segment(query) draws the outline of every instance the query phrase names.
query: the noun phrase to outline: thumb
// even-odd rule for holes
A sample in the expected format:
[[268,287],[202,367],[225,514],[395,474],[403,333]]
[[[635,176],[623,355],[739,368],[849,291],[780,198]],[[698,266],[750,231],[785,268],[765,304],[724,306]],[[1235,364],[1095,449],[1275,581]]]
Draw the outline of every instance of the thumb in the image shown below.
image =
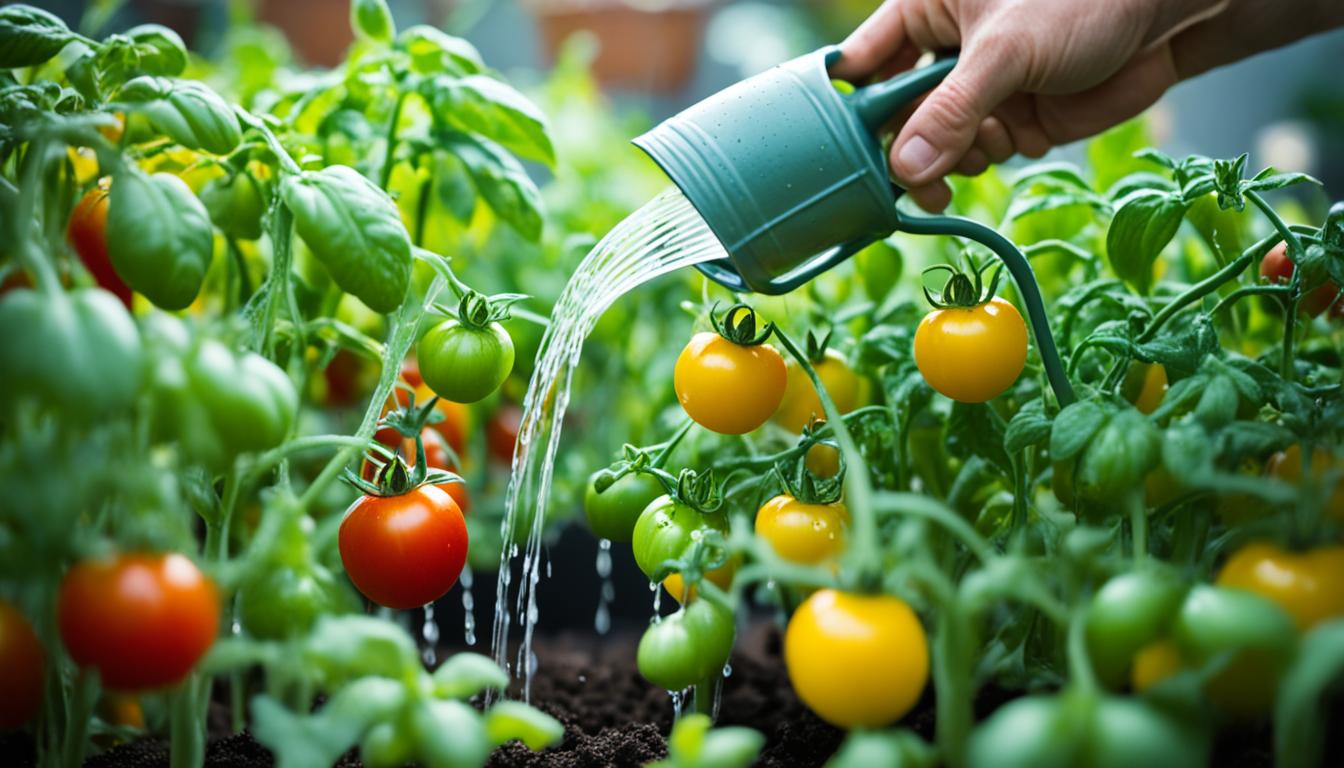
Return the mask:
[[892,147],[891,164],[895,177],[908,186],[923,186],[948,174],[973,144],[980,124],[999,104],[1021,87],[1024,67],[1019,57],[1014,56],[1010,45],[989,46],[979,45],[965,48],[949,76],[927,96],[904,125]]

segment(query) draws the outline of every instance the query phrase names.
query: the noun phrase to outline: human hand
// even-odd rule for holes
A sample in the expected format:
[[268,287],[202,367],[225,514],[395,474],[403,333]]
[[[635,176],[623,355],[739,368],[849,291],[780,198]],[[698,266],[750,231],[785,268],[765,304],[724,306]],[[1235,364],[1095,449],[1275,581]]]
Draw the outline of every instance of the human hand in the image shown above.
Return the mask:
[[890,163],[894,176],[923,209],[934,211],[945,208],[952,193],[942,178],[952,172],[973,176],[1017,153],[1037,158],[1053,146],[1091,136],[1143,111],[1175,82],[1214,67],[1344,23],[1344,3],[1334,0],[939,0],[888,0],[842,44],[842,57],[831,73],[845,79],[886,78],[913,65],[924,50],[960,48],[959,61],[949,76],[916,107],[892,145]]

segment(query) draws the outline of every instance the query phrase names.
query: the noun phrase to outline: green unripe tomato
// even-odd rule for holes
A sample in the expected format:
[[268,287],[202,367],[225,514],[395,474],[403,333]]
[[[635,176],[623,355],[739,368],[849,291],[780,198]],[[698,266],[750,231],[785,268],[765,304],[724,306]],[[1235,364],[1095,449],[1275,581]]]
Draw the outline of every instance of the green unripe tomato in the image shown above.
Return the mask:
[[637,654],[639,672],[650,682],[664,689],[678,691],[707,679],[721,670],[728,659],[734,639],[733,614],[707,600],[700,599],[649,627],[641,639]]
[[1186,589],[1180,582],[1161,573],[1146,571],[1137,571],[1119,575],[1109,580],[1096,594],[1088,607],[1086,619],[1086,635],[1089,655],[1099,678],[1109,686],[1119,688],[1127,679],[1127,673],[1134,656],[1142,647],[1164,635],[1180,606]]
[[713,528],[727,533],[727,524],[719,515],[707,516],[688,506],[674,501],[669,495],[663,495],[653,500],[643,511],[636,522],[632,537],[632,548],[637,564],[647,577],[652,578],[659,565],[667,560],[681,558],[702,529]]
[[1142,492],[1144,478],[1161,460],[1161,435],[1149,419],[1134,409],[1127,409],[1115,414],[1093,436],[1081,455],[1073,480],[1075,493],[1083,501],[1105,507],[1114,507],[1127,493]]
[[240,587],[238,601],[239,619],[244,629],[254,637],[270,640],[305,635],[320,616],[339,611],[347,607],[339,583],[332,574],[324,569],[314,569],[309,572],[297,571],[289,568],[268,566],[263,574],[246,582]]
[[214,224],[227,235],[248,240],[255,240],[262,235],[262,217],[266,209],[266,201],[259,183],[250,173],[240,172],[234,175],[210,179],[200,191],[199,195]]
[[1068,768],[1074,765],[1073,754],[1076,739],[1068,727],[1057,696],[1029,696],[1014,700],[1002,706],[974,730],[968,743],[967,764],[973,768]]
[[483,399],[498,389],[512,370],[515,356],[512,340],[499,323],[493,322],[482,328],[470,328],[454,318],[443,322],[431,330],[420,340],[417,350],[420,371],[425,383],[440,397],[459,403],[473,403]]
[[1136,765],[1148,768],[1180,768],[1184,766],[1208,765],[1209,744],[1207,735],[1198,728],[1167,715],[1139,698],[1106,696],[1101,699],[1096,711],[1088,752],[1091,758],[1087,764],[1096,768],[1131,768]]
[[625,475],[601,492],[596,489],[593,481],[605,470],[601,470],[590,477],[584,499],[584,509],[589,526],[595,536],[615,542],[629,542],[641,513],[652,502],[665,493],[662,483],[654,476],[643,473],[632,473]]

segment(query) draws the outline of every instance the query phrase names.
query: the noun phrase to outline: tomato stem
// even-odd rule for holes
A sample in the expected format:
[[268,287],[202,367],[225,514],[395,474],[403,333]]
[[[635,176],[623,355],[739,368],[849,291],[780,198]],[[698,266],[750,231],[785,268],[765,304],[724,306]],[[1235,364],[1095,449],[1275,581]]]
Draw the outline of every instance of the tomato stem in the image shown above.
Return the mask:
[[872,483],[861,453],[841,413],[831,397],[815,368],[805,354],[782,329],[774,328],[775,335],[812,382],[847,464],[860,469],[847,473],[845,481],[846,501],[853,523],[852,547],[845,554],[852,557],[861,583],[880,583],[881,553],[877,535]]
[[78,768],[83,765],[85,749],[88,736],[88,725],[91,719],[95,702],[100,688],[97,674],[87,668],[80,668],[76,674],[69,697],[66,702],[66,730],[63,748],[64,768]]
[[386,150],[381,169],[379,185],[384,191],[388,190],[391,175],[395,162],[395,152],[397,144],[397,130],[404,104],[410,91],[405,89],[398,89],[398,96],[389,119],[385,135]]

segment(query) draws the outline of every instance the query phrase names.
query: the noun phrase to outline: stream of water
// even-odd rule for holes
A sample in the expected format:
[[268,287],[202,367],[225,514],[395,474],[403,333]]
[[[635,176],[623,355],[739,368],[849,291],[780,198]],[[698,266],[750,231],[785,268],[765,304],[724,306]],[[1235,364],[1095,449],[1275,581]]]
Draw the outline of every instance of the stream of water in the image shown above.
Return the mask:
[[[622,295],[660,275],[726,256],[725,250],[699,215],[677,188],[668,188],[616,226],[586,256],[568,282],[554,308],[540,348],[523,407],[502,528],[503,540],[491,645],[496,662],[524,680],[524,700],[530,700],[530,684],[537,663],[530,647],[539,615],[536,591],[542,572],[542,534],[562,420],[569,401],[572,378],[585,339],[602,314]],[[515,619],[523,626],[523,638],[514,665],[508,658],[509,632]],[[522,556],[521,577],[512,606],[510,600],[513,560]]]

